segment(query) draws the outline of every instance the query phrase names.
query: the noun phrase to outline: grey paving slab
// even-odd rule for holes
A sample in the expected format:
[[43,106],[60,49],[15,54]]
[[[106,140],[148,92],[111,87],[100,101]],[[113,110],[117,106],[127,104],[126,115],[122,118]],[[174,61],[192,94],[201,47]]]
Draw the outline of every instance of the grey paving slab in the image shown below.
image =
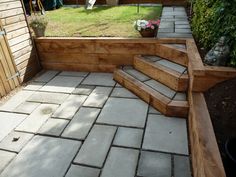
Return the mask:
[[82,83],[82,84],[89,85],[107,86],[113,86],[115,85],[115,81],[113,79],[113,74],[111,73],[90,73],[87,77]]
[[173,15],[165,15],[163,16],[162,17],[162,18],[171,19],[175,18],[174,17]]
[[53,117],[57,118],[72,119],[72,118],[77,111],[82,105],[87,97],[88,96],[82,95],[70,95],[58,108],[54,113],[52,116]]
[[186,45],[184,44],[167,44],[170,46],[177,47],[175,48],[182,49],[186,49]]
[[161,60],[156,62],[158,63],[169,68],[174,70],[180,73],[184,73],[184,72],[186,69],[186,67],[170,61],[166,60]]
[[173,33],[174,32],[174,28],[160,28],[158,31],[158,33]]
[[172,18],[166,18],[162,17],[161,20],[163,22],[174,22],[179,20]]
[[69,122],[68,120],[60,119],[55,119],[49,118],[51,119],[48,119],[46,123],[42,126],[38,132],[39,134],[48,135],[59,136],[65,128],[66,126]]
[[138,150],[126,149],[122,148],[112,147],[105,164],[104,168],[102,172],[101,177],[134,177],[135,175],[136,167],[138,159],[139,152]]
[[177,33],[187,33],[191,34],[191,29],[186,28],[182,29],[180,28],[176,28],[175,31]]
[[71,165],[71,166],[65,177],[99,177],[100,171],[99,169],[82,166],[76,165]]
[[145,133],[144,137],[143,148],[144,149],[160,151],[187,155],[188,153],[188,144],[187,135],[186,120],[177,118],[171,118],[163,116],[164,115],[149,114]]
[[144,60],[147,60],[151,62],[155,62],[159,60],[161,60],[161,58],[157,56],[145,55],[142,56],[146,59]]
[[174,177],[191,177],[190,163],[189,158],[190,157],[182,156],[175,155],[174,158]]
[[163,13],[162,11],[162,16],[186,16],[187,15],[185,11],[174,11],[170,12],[164,11]]
[[0,112],[0,141],[6,136],[17,126],[27,117],[27,115],[19,114],[12,113]]
[[114,88],[114,89],[111,95],[113,97],[117,97],[132,98],[139,98],[127,89],[125,88]]
[[174,9],[174,7],[163,7],[163,11],[173,11]]
[[75,94],[85,95],[89,95],[95,88],[95,86],[85,85],[80,85],[76,88],[75,89],[72,93]]
[[31,114],[40,104],[41,103],[27,102],[23,102],[22,104],[17,107],[16,108],[14,111],[14,112],[18,113]]
[[0,160],[1,158],[0,167],[0,174],[5,168],[11,161],[16,155],[16,153],[4,151],[0,150]]
[[60,72],[57,71],[47,71],[35,79],[34,80],[34,81],[41,82],[48,82]]
[[90,73],[86,72],[76,72],[68,71],[64,71],[62,72],[58,75],[63,76],[68,76],[81,77],[85,77]]
[[186,33],[158,33],[158,36],[156,37],[161,38],[192,38],[193,37],[192,34]]
[[56,93],[40,92],[35,92],[34,94],[27,99],[27,101],[34,102],[45,103],[58,104],[62,104],[64,101],[69,95],[70,94]]
[[190,29],[190,25],[188,24],[176,24],[175,27],[177,29]]
[[3,172],[0,177],[54,177],[63,177],[69,167],[71,162],[81,143],[79,141],[75,141],[63,139],[48,137],[39,136],[35,136],[23,149],[17,156]]
[[161,112],[160,112],[156,109],[151,106],[149,108],[149,114],[161,114]]
[[139,80],[143,82],[144,81],[146,81],[150,79],[149,77],[140,72],[136,70],[132,67],[127,66],[123,68],[123,70],[132,76]]
[[28,97],[29,98],[34,92],[35,91],[28,91],[22,90],[24,91],[20,91],[14,95],[6,102],[2,105],[0,106],[0,110],[5,111],[14,111],[16,107],[17,107],[22,103],[26,101]]
[[189,25],[189,21],[185,20],[181,20],[183,21],[175,21],[175,25]]
[[145,124],[146,117],[148,106],[146,103],[138,99],[115,98],[109,98],[101,112],[97,120],[97,122],[115,125],[119,125],[137,127],[143,128]]
[[43,87],[46,83],[42,82],[30,82],[30,84],[29,82],[25,88],[24,86],[24,90],[29,90],[36,91]]
[[182,6],[178,7],[175,6],[174,9],[174,11],[185,11],[185,7],[180,7]]
[[62,135],[62,137],[72,138],[82,140],[84,140],[92,127],[92,126],[96,119],[100,111],[100,109],[94,108],[90,108],[82,107],[76,114],[64,131]]
[[186,93],[183,93],[179,92],[174,96],[173,100],[182,101],[186,101],[187,100],[187,96]]
[[130,128],[119,127],[114,140],[113,143],[114,145],[128,147],[136,148],[140,148],[142,140],[143,132],[143,130],[142,129],[138,129]]
[[40,128],[51,116],[56,109],[57,109],[58,105],[48,104],[42,104],[37,108],[18,126],[15,130],[20,131],[35,133],[37,133],[37,132]]
[[112,88],[113,87],[103,87],[97,86],[89,96],[85,102],[84,102],[83,106],[95,107],[102,108],[104,105],[109,96],[110,92],[111,94]]
[[172,99],[174,96],[176,92],[163,84],[152,79],[153,80],[146,81],[145,84],[151,87],[155,90],[168,97]]
[[83,77],[75,77],[61,76],[57,76],[54,78],[39,90],[42,91],[53,92],[68,93],[72,93],[76,87],[77,86],[78,86],[83,79]]
[[172,22],[161,22],[159,28],[159,30],[163,28],[165,29],[172,28],[173,30],[174,26],[174,23]]
[[11,151],[18,152],[29,142],[34,135],[29,133],[17,132],[13,131],[3,139],[0,144],[0,149]]
[[176,14],[175,18],[177,21],[184,20],[186,20],[187,22],[188,18],[187,16],[177,15]]
[[171,155],[162,153],[152,152],[142,151],[141,154],[138,167],[138,173],[137,171],[138,176],[153,177],[171,177]]
[[107,126],[101,125],[95,125],[92,129],[82,146],[74,161],[76,163],[83,164],[91,166],[99,167],[101,168],[102,167],[111,144],[115,133],[116,131],[116,127]]

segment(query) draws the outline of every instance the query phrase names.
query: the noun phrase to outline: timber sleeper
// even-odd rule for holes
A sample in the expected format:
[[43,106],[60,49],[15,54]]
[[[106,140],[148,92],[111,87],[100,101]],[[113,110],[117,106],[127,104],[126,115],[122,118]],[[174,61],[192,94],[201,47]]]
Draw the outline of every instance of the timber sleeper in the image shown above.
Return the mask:
[[188,113],[188,103],[186,100],[186,94],[183,92],[177,92],[174,90],[159,82],[136,70],[132,67],[131,67],[126,66],[121,69],[117,69],[114,73],[114,80],[115,80],[123,86],[131,91],[158,110],[162,113],[168,116],[186,117]]

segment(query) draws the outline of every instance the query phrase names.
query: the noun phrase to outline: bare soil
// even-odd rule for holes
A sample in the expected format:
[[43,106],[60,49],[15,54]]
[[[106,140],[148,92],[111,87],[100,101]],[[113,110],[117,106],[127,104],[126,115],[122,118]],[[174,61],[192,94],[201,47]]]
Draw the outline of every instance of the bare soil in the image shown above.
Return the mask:
[[225,151],[225,142],[226,142],[228,138],[236,136],[236,79],[234,79],[222,83],[217,85],[206,92],[205,95],[206,100],[209,111],[214,129],[217,141],[221,155],[227,175],[227,177],[235,177],[235,175],[230,168],[229,162]]

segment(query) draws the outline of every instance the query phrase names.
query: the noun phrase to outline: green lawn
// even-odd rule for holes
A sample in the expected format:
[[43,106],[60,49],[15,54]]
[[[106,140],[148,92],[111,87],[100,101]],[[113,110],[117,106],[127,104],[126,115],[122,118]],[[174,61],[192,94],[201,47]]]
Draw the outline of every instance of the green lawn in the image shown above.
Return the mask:
[[158,6],[148,7],[140,7],[140,12],[138,15],[136,6],[125,6],[109,7],[99,6],[101,7],[96,7],[92,10],[85,10],[84,7],[74,8],[70,7],[66,7],[56,10],[47,12],[46,16],[49,22],[46,31],[46,36],[90,36],[90,37],[94,36],[99,37],[105,36],[110,37],[140,37],[139,33],[133,29],[133,25],[134,21],[138,19],[145,19],[147,20],[152,19],[156,19],[160,16],[162,7]]

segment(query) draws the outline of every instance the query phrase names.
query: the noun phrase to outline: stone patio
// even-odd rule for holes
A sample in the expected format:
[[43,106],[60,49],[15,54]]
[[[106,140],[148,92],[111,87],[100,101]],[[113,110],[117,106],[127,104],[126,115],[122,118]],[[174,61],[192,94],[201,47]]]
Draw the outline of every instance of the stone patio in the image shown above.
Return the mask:
[[[188,143],[187,126],[185,119],[165,117],[156,110],[144,102],[135,95],[115,82],[111,73],[105,73],[65,72],[54,71],[47,71],[40,76],[34,79],[22,90],[12,97],[4,104],[0,106],[0,177],[191,177]],[[174,94],[167,90],[165,94]],[[148,82],[147,78],[143,78]]]

